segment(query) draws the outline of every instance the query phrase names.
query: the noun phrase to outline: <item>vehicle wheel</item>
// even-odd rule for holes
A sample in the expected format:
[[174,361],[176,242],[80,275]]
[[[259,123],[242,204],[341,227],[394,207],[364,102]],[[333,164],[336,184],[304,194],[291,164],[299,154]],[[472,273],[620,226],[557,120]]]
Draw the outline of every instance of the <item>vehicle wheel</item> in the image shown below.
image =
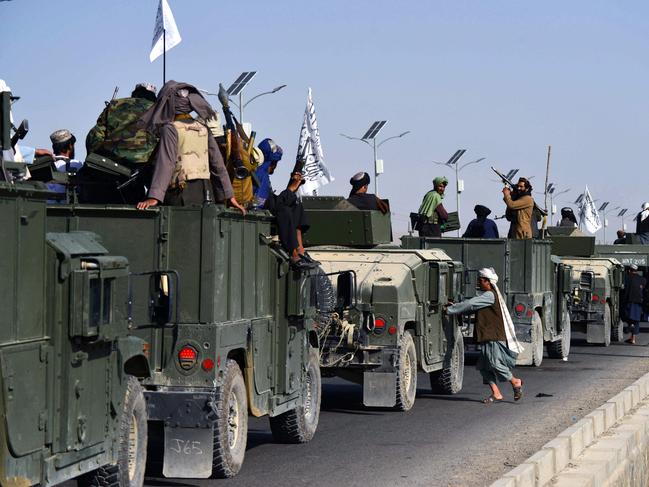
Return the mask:
[[606,303],[604,311],[604,341],[601,345],[605,347],[609,346],[611,342],[612,328],[612,315],[610,305]]
[[625,324],[623,320],[619,319],[617,325],[618,326],[613,326],[611,330],[611,340],[615,342],[623,342],[624,340],[624,328]]
[[462,333],[456,328],[452,350],[450,354],[445,361],[444,368],[438,371],[429,373],[431,388],[434,393],[451,394],[455,394],[462,390],[464,366],[464,346]]
[[236,361],[228,358],[226,366],[225,375],[222,382],[216,391],[214,403],[215,415],[213,430],[214,435],[213,452],[213,477],[220,478],[229,478],[235,476],[239,471],[243,463],[247,441],[248,419],[248,411],[247,398],[244,380],[239,366]]
[[317,349],[310,348],[309,353],[309,359],[303,391],[304,399],[303,405],[277,416],[269,418],[271,430],[275,440],[286,443],[304,443],[310,441],[314,436],[318,426],[321,397],[321,378],[319,364],[319,355]]
[[562,317],[562,325],[561,338],[553,342],[548,342],[547,347],[548,356],[551,358],[557,358],[562,359],[568,357],[570,349],[571,333],[571,325],[568,311],[564,310]]
[[85,487],[142,487],[146,464],[147,438],[147,413],[143,390],[137,379],[130,376],[127,381],[127,385],[119,421],[119,445],[117,461],[116,465],[105,466],[83,476],[78,480],[77,485]]
[[414,404],[416,395],[417,385],[417,357],[414,342],[410,331],[406,331],[400,339],[399,350],[399,361],[397,367],[396,400],[396,409],[402,411],[410,410]]
[[538,312],[535,311],[532,320],[532,331],[531,335],[532,341],[530,345],[532,348],[532,365],[536,367],[541,365],[543,358],[544,343],[543,336],[543,324]]

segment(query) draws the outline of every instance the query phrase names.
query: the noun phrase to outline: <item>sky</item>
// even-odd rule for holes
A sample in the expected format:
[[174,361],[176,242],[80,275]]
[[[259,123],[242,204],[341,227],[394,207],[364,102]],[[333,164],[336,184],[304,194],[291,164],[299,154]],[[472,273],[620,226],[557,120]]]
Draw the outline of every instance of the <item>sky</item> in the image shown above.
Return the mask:
[[[269,136],[284,148],[285,160],[273,177],[274,188],[283,188],[293,164],[308,88],[312,88],[325,160],[336,181],[322,188],[321,195],[348,195],[351,175],[366,170],[374,179],[372,150],[366,145],[339,135],[361,136],[374,120],[389,120],[377,140],[410,131],[405,137],[388,141],[379,150],[385,171],[378,179],[378,195],[391,201],[395,236],[407,232],[407,215],[417,209],[434,176],[449,176],[445,208],[455,211],[455,170],[432,163],[447,160],[459,147],[467,150],[459,165],[484,157],[481,163],[470,165],[459,173],[464,182],[460,211],[464,228],[472,217],[475,203],[491,207],[493,216],[503,216],[502,186],[490,169],[491,164],[504,172],[515,167],[540,191],[534,195],[542,207],[548,145],[552,146],[549,179],[564,193],[553,201],[560,208],[573,202],[587,185],[598,204],[610,200],[609,208],[628,208],[626,223],[633,232],[633,218],[648,199],[646,163],[649,61],[649,3],[642,0],[546,0],[542,2],[465,0],[441,1],[330,0],[323,2],[249,0],[241,3],[212,0],[169,0],[183,41],[167,53],[167,79],[185,81],[215,93],[220,82],[227,86],[243,71],[258,71],[244,93],[247,98],[285,83],[283,91],[256,99],[244,110],[244,121],[252,123],[259,140]],[[13,108],[14,117],[31,121],[25,144],[49,148],[49,133],[68,127],[82,142],[117,85],[125,97],[139,81],[162,85],[162,58],[148,62],[158,0],[16,0],[0,2],[0,75],[21,99]],[[619,210],[608,214],[607,242],[624,222],[615,216]],[[77,156],[86,155],[82,143],[78,143]],[[498,220],[501,231],[506,231],[505,220]]]

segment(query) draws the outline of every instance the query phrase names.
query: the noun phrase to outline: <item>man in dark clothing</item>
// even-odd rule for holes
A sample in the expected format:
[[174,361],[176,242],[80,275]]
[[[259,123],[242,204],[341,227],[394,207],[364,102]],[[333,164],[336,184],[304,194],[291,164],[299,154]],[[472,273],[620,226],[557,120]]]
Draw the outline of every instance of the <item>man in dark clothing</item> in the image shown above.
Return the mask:
[[490,209],[482,205],[476,205],[474,208],[477,218],[471,221],[463,235],[463,237],[470,238],[499,238],[498,228],[495,222],[487,217],[491,212]]
[[637,214],[636,218],[636,234],[641,244],[649,244],[649,202],[645,202],[642,206],[642,211]]
[[565,207],[561,209],[561,214],[562,218],[557,226],[566,227],[577,227],[578,223],[575,215],[573,211],[570,207]]
[[370,181],[370,177],[368,173],[364,172],[359,172],[350,179],[350,183],[352,187],[347,201],[359,209],[364,210],[375,210],[380,211],[385,215],[389,210],[388,205],[382,200],[375,195],[367,192]]
[[309,226],[302,203],[297,198],[296,193],[302,183],[302,174],[294,170],[291,175],[287,188],[277,196],[275,204],[275,215],[277,219],[278,233],[281,245],[288,253],[292,263],[298,265],[305,264],[309,264],[313,261],[306,255],[303,245],[302,235],[308,230]]
[[625,319],[629,325],[631,336],[625,341],[630,344],[636,344],[636,337],[640,331],[640,327],[639,322],[641,321],[643,308],[642,307],[644,295],[644,289],[646,285],[646,280],[637,273],[638,265],[632,264],[629,268],[626,276],[622,299],[624,305]]
[[616,244],[625,244],[626,242],[626,234],[625,230],[621,229],[617,231],[617,239],[615,239],[613,243]]
[[[137,204],[137,209],[144,209],[161,204],[185,206],[194,205],[202,205],[206,200],[227,201],[245,214],[245,210],[237,201],[221,154],[214,138],[205,124],[193,118],[190,113],[195,111],[204,121],[213,118],[217,115],[208,103],[193,85],[172,81],[167,82],[161,90],[156,102],[141,118],[141,124],[154,133],[159,134],[160,140],[154,162],[154,172],[147,198]],[[213,184],[209,181],[214,174]]]

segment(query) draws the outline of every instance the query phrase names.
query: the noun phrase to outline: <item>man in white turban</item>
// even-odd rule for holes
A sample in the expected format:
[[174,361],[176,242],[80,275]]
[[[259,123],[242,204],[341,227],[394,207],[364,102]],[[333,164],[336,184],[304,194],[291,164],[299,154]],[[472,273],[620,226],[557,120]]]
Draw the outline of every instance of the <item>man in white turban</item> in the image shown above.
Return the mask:
[[481,353],[476,366],[483,378],[483,383],[490,386],[491,395],[482,401],[486,404],[502,401],[503,396],[496,382],[510,382],[513,389],[515,402],[520,400],[523,394],[523,383],[522,379],[515,377],[512,372],[515,366],[517,356],[523,349],[516,337],[514,325],[504,300],[497,286],[498,277],[493,268],[483,268],[478,271],[478,286],[479,292],[475,297],[456,304],[448,305],[447,310],[448,315],[476,313],[476,320],[474,331],[474,338],[481,346]]

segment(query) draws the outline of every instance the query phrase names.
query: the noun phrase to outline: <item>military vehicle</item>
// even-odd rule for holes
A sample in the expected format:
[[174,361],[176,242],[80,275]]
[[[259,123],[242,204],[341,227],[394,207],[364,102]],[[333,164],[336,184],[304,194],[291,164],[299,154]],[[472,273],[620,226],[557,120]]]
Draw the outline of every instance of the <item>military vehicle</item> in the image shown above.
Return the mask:
[[[26,165],[0,159],[0,218],[4,232],[0,244],[0,252],[4,257],[0,263],[0,302],[3,311],[0,322],[0,483],[3,487],[52,486],[77,477],[80,486],[142,486],[147,450],[147,417],[143,391],[137,379],[148,377],[149,369],[143,340],[130,335],[127,308],[129,297],[129,265],[126,258],[110,254],[92,233],[46,233],[46,198],[53,196],[42,183],[20,181],[26,173]],[[10,150],[9,92],[0,93],[0,150]]]
[[601,257],[605,257],[614,258],[620,262],[623,266],[628,267],[634,264],[640,268],[649,268],[649,245],[637,244],[600,245],[596,243],[594,250],[594,255]]
[[610,257],[595,257],[595,237],[583,235],[578,229],[562,227],[550,227],[548,230],[551,236],[553,253],[561,257],[561,261],[572,266],[572,290],[573,298],[570,309],[570,316],[572,329],[586,334],[586,342],[608,346],[612,341],[623,341],[623,323],[620,317],[620,294],[624,281],[624,268],[617,259]]
[[462,299],[463,269],[461,262],[453,261],[441,250],[404,250],[390,244],[392,239],[390,217],[377,211],[364,211],[352,206],[341,197],[307,197],[302,199],[311,227],[304,240],[311,256],[319,262],[339,294],[346,295],[345,289],[351,289],[353,298],[347,302],[336,302],[324,307],[319,303],[319,329],[322,371],[363,385],[363,405],[378,407],[395,407],[400,410],[409,410],[415,402],[418,370],[428,373],[433,392],[452,394],[461,390],[463,379],[464,352],[461,334],[455,318],[446,316],[442,311],[449,299]]
[[305,442],[313,437],[318,424],[320,399],[317,334],[312,326],[315,309],[311,291],[311,270],[296,270],[289,266],[288,256],[270,237],[273,218],[266,213],[241,214],[220,205],[206,204],[202,207],[158,207],[145,211],[123,206],[78,204],[49,206],[47,222],[49,231],[62,232],[92,231],[100,235],[104,247],[128,257],[133,275],[131,285],[133,299],[129,314],[134,334],[145,340],[149,347],[151,376],[142,382],[152,429],[163,431],[162,473],[167,477],[194,478],[231,477],[241,469],[246,447],[248,416],[269,416],[274,438],[288,442]]
[[[434,248],[444,250],[451,258],[463,262],[465,269],[465,287],[468,298],[476,294],[478,269],[492,266],[500,278],[498,285],[505,298],[515,326],[517,337],[525,348],[518,358],[518,364],[538,366],[542,364],[544,343],[551,358],[565,358],[569,355],[571,330],[568,312],[570,300],[571,269],[569,265],[551,256],[551,243],[546,240],[531,240],[448,238],[437,238],[405,236],[401,239],[403,248]],[[468,343],[472,334],[472,324],[468,322],[463,331]]]

